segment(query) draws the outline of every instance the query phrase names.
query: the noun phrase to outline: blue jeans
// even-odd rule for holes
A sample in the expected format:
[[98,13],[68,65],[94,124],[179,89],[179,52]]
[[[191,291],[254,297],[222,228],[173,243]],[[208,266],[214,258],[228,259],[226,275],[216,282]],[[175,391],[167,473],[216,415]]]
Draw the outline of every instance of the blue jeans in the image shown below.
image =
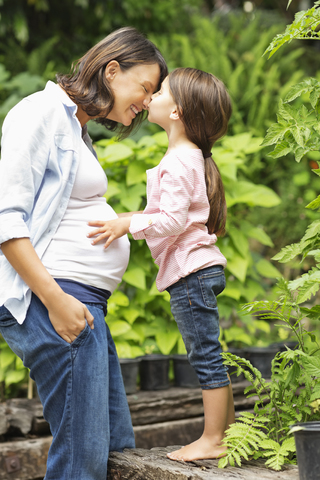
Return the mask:
[[221,355],[222,351],[219,339],[220,330],[219,325],[219,317],[216,296],[225,289],[225,277],[223,267],[219,265],[199,270],[186,276],[167,288],[170,295],[171,310],[180,331],[186,348],[189,361],[196,371],[202,389],[212,389],[227,386],[230,382],[228,378],[226,368],[223,364]]
[[10,347],[23,361],[24,365],[30,369],[30,375],[36,382],[45,418],[49,423],[53,438],[48,456],[45,480],[106,480],[109,450],[121,451],[125,447],[134,448],[135,444],[130,414],[115,346],[104,318],[102,307],[96,304],[86,304],[94,318],[94,331],[87,325],[74,342],[70,344],[63,340],[55,331],[49,319],[46,309],[37,297],[33,294],[26,320],[20,326],[5,307],[0,307],[0,332]]

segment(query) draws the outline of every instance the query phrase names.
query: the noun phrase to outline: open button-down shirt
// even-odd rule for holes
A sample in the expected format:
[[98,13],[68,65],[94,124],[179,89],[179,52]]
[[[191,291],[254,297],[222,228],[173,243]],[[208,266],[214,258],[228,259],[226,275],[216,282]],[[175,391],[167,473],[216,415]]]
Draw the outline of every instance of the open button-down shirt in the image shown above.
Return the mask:
[[[76,115],[77,107],[60,87],[52,82],[48,82],[45,89],[26,98],[17,104],[8,114],[3,124],[2,147],[0,166],[0,244],[10,239],[26,237],[30,239],[40,259],[50,242],[66,210],[72,189],[79,161],[78,154],[83,133]],[[5,305],[20,324],[24,321],[31,298],[30,290],[0,251],[0,305]]]

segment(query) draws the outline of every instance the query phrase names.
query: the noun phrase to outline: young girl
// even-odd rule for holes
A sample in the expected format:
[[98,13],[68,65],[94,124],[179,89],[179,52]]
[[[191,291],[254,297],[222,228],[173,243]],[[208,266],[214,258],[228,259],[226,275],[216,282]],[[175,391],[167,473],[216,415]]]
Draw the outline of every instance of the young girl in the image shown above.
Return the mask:
[[225,448],[221,444],[226,429],[234,420],[234,407],[231,383],[221,358],[221,346],[219,342],[219,319],[216,296],[222,292],[225,287],[224,269],[226,260],[215,244],[218,236],[224,233],[226,217],[226,205],[221,176],[211,154],[212,145],[226,133],[231,111],[231,102],[223,83],[211,74],[191,68],[179,68],[170,73],[163,83],[160,91],[153,95],[149,107],[149,121],[160,125],[167,133],[169,142],[168,150],[158,166],[147,172],[147,205],[144,212],[122,214],[118,219],[105,222],[99,221],[89,222],[91,226],[99,227],[88,235],[94,237],[93,244],[106,239],[105,249],[116,239],[128,232],[132,234],[134,239],[146,239],[154,260],[159,266],[157,285],[159,291],[167,290],[170,294],[171,309],[184,341],[190,363],[196,370],[202,390],[205,421],[204,432],[200,439],[167,455],[170,459],[189,461],[200,459],[215,458],[225,453]]

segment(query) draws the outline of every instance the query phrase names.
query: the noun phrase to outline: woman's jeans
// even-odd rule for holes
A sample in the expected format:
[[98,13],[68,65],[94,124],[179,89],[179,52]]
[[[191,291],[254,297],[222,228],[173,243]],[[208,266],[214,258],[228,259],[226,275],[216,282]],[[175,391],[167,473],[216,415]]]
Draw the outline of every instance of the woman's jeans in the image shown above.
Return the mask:
[[227,386],[230,382],[227,375],[227,371],[220,355],[222,351],[219,339],[220,330],[219,325],[219,317],[216,296],[225,289],[225,277],[223,267],[219,265],[199,270],[186,276],[167,288],[171,298],[170,303],[172,313],[176,321],[186,348],[189,361],[196,371],[202,389],[213,389]]
[[45,480],[107,480],[107,465],[109,451],[120,451],[125,447],[134,448],[134,435],[119,363],[115,347],[104,318],[102,306],[93,304],[86,305],[94,317],[94,327],[93,331],[87,324],[76,340],[69,344],[56,333],[49,319],[46,309],[37,297],[33,295],[25,322],[20,326],[5,307],[0,307],[0,332],[10,347],[23,361],[24,365],[30,369],[30,375],[36,382],[40,399],[43,406],[44,418],[48,421],[53,437],[52,445],[49,450]]

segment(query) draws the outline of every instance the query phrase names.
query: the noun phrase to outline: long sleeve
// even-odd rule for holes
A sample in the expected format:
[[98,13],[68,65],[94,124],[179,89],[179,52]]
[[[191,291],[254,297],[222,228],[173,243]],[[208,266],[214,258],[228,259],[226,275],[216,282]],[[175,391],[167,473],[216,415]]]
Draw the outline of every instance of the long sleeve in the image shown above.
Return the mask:
[[[194,186],[193,172],[187,169],[185,165],[176,157],[164,158],[159,166],[159,172],[156,172],[159,182],[159,192],[155,194],[150,191],[151,195],[150,201],[144,214],[134,215],[132,217],[130,227],[130,232],[135,239],[139,239],[156,238],[178,236],[185,230],[190,206],[193,194]],[[155,209],[154,196],[159,197],[159,212],[155,213],[150,213]],[[148,183],[150,178],[151,184],[150,189],[155,189],[155,175],[148,174]]]

